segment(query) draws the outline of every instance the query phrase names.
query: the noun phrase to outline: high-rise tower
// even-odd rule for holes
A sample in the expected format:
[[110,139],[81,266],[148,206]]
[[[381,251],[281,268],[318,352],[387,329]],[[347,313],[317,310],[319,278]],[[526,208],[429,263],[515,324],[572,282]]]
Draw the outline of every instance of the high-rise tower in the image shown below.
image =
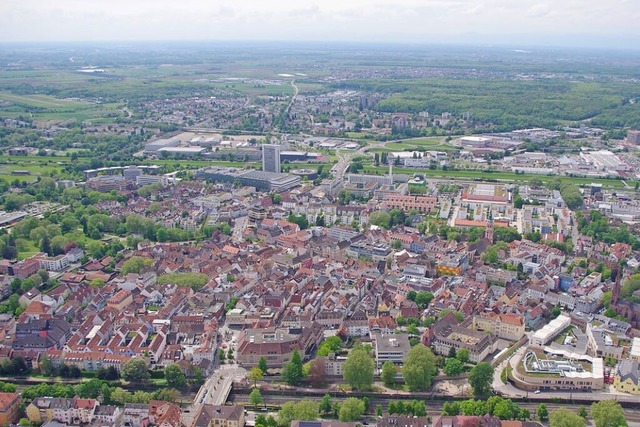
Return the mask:
[[263,171],[268,172],[273,172],[280,173],[280,146],[273,144],[262,144],[262,161]]

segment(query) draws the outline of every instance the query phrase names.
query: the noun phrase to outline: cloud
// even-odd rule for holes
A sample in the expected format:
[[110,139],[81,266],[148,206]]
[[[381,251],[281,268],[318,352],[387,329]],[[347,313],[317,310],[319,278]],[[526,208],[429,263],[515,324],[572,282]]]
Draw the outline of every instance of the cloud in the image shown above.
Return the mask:
[[635,35],[640,12],[636,1],[566,0],[554,2],[537,0],[389,0],[306,0],[302,2],[287,0],[236,0],[232,2],[219,0],[0,0],[0,41],[126,40],[147,39],[248,39],[267,40],[271,39],[316,40],[425,41],[458,37],[471,33],[478,35],[477,42],[485,35],[540,34],[548,35],[571,34]]

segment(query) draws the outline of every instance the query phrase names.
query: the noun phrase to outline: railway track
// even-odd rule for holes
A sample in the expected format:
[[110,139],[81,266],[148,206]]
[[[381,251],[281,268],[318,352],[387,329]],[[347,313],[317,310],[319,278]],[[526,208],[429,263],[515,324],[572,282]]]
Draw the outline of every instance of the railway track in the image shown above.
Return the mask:
[[[305,395],[295,396],[263,395],[264,404],[277,407],[287,402],[304,399]],[[427,412],[431,416],[441,414],[442,407],[446,400],[425,400]],[[248,395],[232,393],[226,403],[238,405],[249,406]],[[640,401],[637,408],[625,408],[624,410],[627,421],[640,422]],[[381,405],[385,412],[390,401],[394,401],[398,399],[377,398],[371,397],[369,401],[371,410],[375,410],[376,405]],[[575,411],[580,405],[575,403],[568,402],[566,403],[545,403],[549,411],[561,408],[567,408]],[[536,411],[540,402],[527,402],[517,401],[518,406],[529,410],[532,416],[535,416]],[[335,402],[342,402],[347,397],[339,396],[331,398]],[[317,400],[315,396],[310,398]]]

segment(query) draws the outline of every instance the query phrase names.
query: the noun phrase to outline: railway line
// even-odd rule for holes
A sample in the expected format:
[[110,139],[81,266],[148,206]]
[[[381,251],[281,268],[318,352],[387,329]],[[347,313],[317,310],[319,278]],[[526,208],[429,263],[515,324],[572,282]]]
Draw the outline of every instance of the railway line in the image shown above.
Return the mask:
[[[277,407],[287,402],[304,399],[305,395],[295,396],[287,396],[268,394],[263,396],[264,404],[272,408]],[[425,400],[427,413],[432,416],[441,414],[443,404],[449,400],[443,399]],[[226,404],[250,406],[249,402],[248,395],[231,392]],[[624,409],[627,421],[636,422],[640,422],[640,401],[633,408],[628,405]],[[388,408],[389,402],[399,400],[392,398],[369,397],[370,409],[372,412],[377,405],[381,405],[384,411]],[[568,408],[575,411],[581,404],[577,402],[568,402],[558,403],[544,402],[549,411],[561,408]],[[538,406],[541,402],[516,401],[515,402],[521,407],[529,410],[534,418]],[[331,398],[335,402],[341,402],[350,396],[337,396]],[[316,400],[316,397],[308,397]],[[588,405],[584,404],[588,408]]]

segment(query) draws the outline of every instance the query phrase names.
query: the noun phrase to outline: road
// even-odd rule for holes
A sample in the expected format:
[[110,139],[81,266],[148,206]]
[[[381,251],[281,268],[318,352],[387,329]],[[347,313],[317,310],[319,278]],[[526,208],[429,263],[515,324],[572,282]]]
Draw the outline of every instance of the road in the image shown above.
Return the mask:
[[292,97],[286,109],[286,113],[288,114],[299,92],[299,90],[297,86],[295,84],[295,80],[292,80],[290,83],[294,90],[293,96]]
[[351,162],[352,157],[357,154],[361,154],[366,153],[367,149],[372,147],[364,146],[353,152],[346,152],[348,153],[341,152],[337,152],[337,156],[339,157],[339,161],[332,167],[331,172],[334,178],[342,180]]
[[243,240],[243,233],[247,226],[249,220],[248,216],[243,216],[245,217],[240,217],[235,220],[232,235],[232,239],[234,243],[241,243]]
[[185,416],[189,426],[193,422],[193,418],[198,414],[203,404],[222,405],[226,403],[233,382],[242,380],[246,378],[247,371],[235,364],[228,364],[218,367],[213,375],[208,378],[198,391],[192,405],[185,410]]

